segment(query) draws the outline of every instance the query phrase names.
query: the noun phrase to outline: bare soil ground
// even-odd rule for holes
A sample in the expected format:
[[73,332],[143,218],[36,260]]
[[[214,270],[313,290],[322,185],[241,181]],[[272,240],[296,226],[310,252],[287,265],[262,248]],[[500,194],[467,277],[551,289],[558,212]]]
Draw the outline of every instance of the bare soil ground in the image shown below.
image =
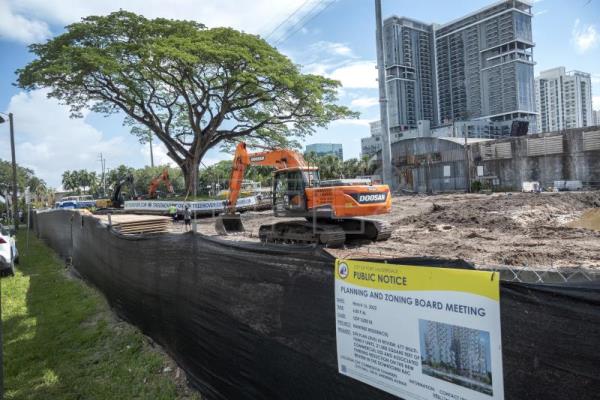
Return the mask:
[[[395,228],[389,241],[352,244],[343,249],[329,249],[332,254],[342,257],[359,257],[380,255],[405,257],[414,256],[428,256],[448,258],[460,258],[472,262],[477,266],[498,265],[537,267],[571,267],[600,268],[600,229],[594,221],[600,204],[600,192],[564,192],[539,194],[527,193],[466,194],[397,196],[393,198],[393,209],[390,214],[376,217],[389,221]],[[246,233],[226,236],[227,240],[248,240],[257,241],[259,225],[273,223],[282,220],[272,216],[270,211],[248,211],[241,215]],[[215,237],[214,218],[198,219],[198,232]],[[172,230],[183,231],[183,225],[175,224]],[[593,219],[590,223],[589,214]]]

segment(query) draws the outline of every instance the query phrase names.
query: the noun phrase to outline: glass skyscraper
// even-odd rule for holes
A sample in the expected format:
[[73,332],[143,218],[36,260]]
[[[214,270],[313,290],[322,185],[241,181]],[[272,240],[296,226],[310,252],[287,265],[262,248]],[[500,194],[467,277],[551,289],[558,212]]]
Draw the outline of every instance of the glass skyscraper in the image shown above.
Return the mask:
[[310,144],[306,146],[305,154],[314,153],[318,156],[333,155],[337,157],[341,160],[343,160],[343,148],[342,144],[326,143],[316,143],[314,144]]
[[435,92],[433,38],[433,26],[406,18],[390,17],[384,23],[385,56],[386,64],[386,80],[389,103],[389,116],[390,126],[398,130],[417,128],[417,120],[434,120],[436,112]]
[[535,125],[535,102],[533,48],[531,21],[531,4],[516,0],[504,0],[444,25],[428,24],[406,18],[390,17],[384,23],[384,49],[388,87],[390,126],[393,131],[414,128],[420,118],[430,120],[433,127],[457,121],[480,119],[495,121],[526,120]]

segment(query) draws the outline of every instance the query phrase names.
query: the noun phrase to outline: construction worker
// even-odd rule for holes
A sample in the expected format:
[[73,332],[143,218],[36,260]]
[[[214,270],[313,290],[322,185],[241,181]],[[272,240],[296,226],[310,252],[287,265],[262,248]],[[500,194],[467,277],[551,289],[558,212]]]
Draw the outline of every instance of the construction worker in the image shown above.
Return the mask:
[[191,212],[188,205],[186,205],[183,213],[184,217],[185,227],[186,231],[190,229],[191,227]]
[[171,215],[174,223],[175,222],[177,221],[177,209],[175,205],[171,205],[168,210],[169,215]]

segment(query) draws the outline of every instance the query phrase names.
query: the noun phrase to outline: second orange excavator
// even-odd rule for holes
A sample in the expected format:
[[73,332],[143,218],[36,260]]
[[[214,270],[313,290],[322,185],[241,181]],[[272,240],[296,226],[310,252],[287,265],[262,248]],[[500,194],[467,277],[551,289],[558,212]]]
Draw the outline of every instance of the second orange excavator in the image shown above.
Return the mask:
[[155,198],[157,195],[157,190],[161,182],[164,182],[166,186],[169,193],[174,193],[173,187],[169,178],[169,172],[168,168],[164,168],[164,169],[160,175],[152,179],[148,189],[148,198]]
[[390,237],[392,229],[387,222],[360,217],[385,214],[391,211],[391,195],[388,185],[372,185],[365,180],[347,179],[320,181],[318,168],[307,164],[302,155],[290,149],[274,149],[253,153],[248,153],[245,142],[237,145],[233,163],[229,187],[229,193],[224,214],[217,218],[216,229],[219,234],[244,231],[240,216],[235,210],[246,168],[250,165],[270,166],[274,168],[272,208],[276,217],[303,217],[303,220],[290,220],[268,225],[262,225],[259,230],[259,238],[265,242],[317,243],[333,247],[342,246],[347,240],[364,239],[376,241],[385,240]]

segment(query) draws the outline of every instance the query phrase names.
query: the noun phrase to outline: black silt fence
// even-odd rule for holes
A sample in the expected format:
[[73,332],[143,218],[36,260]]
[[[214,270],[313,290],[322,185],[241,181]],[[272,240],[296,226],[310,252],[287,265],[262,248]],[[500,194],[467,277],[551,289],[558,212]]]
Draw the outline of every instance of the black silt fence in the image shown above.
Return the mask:
[[[164,347],[187,373],[192,384],[209,399],[391,399],[396,397],[339,374],[337,370],[335,327],[333,259],[327,252],[311,247],[286,247],[225,241],[192,234],[170,234],[155,236],[123,236],[112,231],[92,217],[62,211],[37,214],[36,221],[37,234],[63,255],[72,256],[74,266],[82,277],[100,289],[120,316],[134,324]],[[506,399],[598,399],[600,385],[600,283],[558,285],[507,283],[501,284],[501,313],[505,395]],[[436,264],[428,260],[402,259],[389,261],[429,265]],[[465,263],[444,262],[448,266],[469,268]]]

